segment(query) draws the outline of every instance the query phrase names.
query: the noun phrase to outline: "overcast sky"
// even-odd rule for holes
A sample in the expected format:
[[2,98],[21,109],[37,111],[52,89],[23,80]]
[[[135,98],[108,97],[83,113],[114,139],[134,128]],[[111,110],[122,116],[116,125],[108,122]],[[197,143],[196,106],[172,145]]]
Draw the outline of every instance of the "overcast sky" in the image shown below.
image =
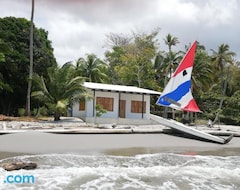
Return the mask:
[[[210,51],[210,49],[217,50],[218,46],[224,43],[230,45],[230,50],[236,52],[238,61],[240,56],[240,25],[239,21],[240,1],[236,0],[35,0],[35,10],[34,21],[36,26],[43,28],[49,32],[49,40],[51,40],[57,62],[61,65],[69,61],[75,61],[80,57],[84,57],[88,53],[93,53],[103,59],[105,50],[104,46],[107,34],[111,32],[118,33],[129,34],[132,30],[137,31],[149,32],[156,28],[161,28],[158,37],[160,43],[160,49],[165,50],[167,48],[163,40],[168,33],[179,38],[180,44],[174,49],[179,50],[183,50],[184,45],[191,43],[196,39]],[[0,17],[13,16],[26,18],[30,20],[31,10],[31,0],[0,0]]]

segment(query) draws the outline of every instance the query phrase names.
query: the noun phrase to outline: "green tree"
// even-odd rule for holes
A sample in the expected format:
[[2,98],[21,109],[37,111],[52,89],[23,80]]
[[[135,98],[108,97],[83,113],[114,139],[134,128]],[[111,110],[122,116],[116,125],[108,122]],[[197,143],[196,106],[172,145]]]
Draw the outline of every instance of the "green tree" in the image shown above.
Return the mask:
[[[218,51],[211,50],[213,51],[212,60],[213,64],[217,70],[216,71],[220,74],[218,75],[214,75],[221,78],[221,87],[222,95],[216,115],[215,120],[214,118],[213,124],[215,124],[218,120],[220,112],[221,114],[224,98],[224,97],[226,93],[227,86],[229,74],[229,68],[228,66],[233,64],[233,58],[235,55],[235,53],[229,50],[229,45],[225,44],[221,44],[218,48]],[[223,77],[226,76],[225,78]],[[218,72],[219,71],[221,72]]]
[[[29,48],[30,22],[23,18],[8,17],[4,18],[0,18],[0,37],[3,41],[8,47],[8,50],[4,54],[5,58],[5,62],[0,62],[0,70],[2,74],[2,81],[6,84],[4,88],[0,91],[0,113],[7,115],[17,115],[18,108],[22,108],[26,106],[27,88],[28,81],[29,77]],[[35,72],[42,76],[47,77],[46,71],[48,67],[55,66],[57,65],[56,61],[53,54],[53,49],[51,43],[48,39],[48,33],[43,29],[39,29],[34,26],[34,45],[33,56],[34,62],[33,66]],[[32,102],[34,107],[35,102]]]
[[54,121],[60,120],[60,117],[64,111],[66,113],[66,109],[75,102],[79,101],[79,99],[85,96],[85,89],[82,85],[84,81],[82,77],[74,77],[73,73],[74,73],[74,66],[68,63],[63,65],[62,67],[56,67],[48,68],[47,72],[49,80],[47,83],[43,77],[36,74],[33,78],[34,83],[35,87],[35,91],[31,95],[41,102],[45,104],[48,108],[53,110],[54,114]]
[[211,66],[210,57],[206,51],[204,46],[200,45],[198,41],[194,60],[194,64],[192,74],[192,90],[195,94],[195,96],[198,95],[198,97],[199,97],[201,93],[206,92],[211,86],[213,79],[213,72]]
[[172,46],[176,46],[179,42],[178,38],[173,36],[170,34],[168,34],[164,40],[165,43],[168,47],[168,53],[165,59],[166,64],[167,63],[165,79],[164,85],[168,84],[167,83],[168,74],[170,77],[172,73],[175,70],[176,66],[176,62],[179,57],[177,57],[178,53],[174,53],[172,50]]
[[107,51],[105,54],[107,62],[109,66],[109,73],[110,79],[112,84],[121,84],[121,83],[118,71],[116,70],[115,69],[116,66],[118,66],[122,65],[122,57],[125,53],[127,51],[125,51],[123,46],[114,46],[111,51]]
[[5,53],[6,49],[4,47],[5,44],[4,44],[3,40],[0,39],[0,62],[4,62],[5,60],[4,51]]
[[105,46],[109,48],[105,53],[106,60],[109,66],[109,74],[111,81],[112,84],[121,84],[120,78],[118,74],[118,71],[115,70],[115,67],[121,65],[122,63],[121,57],[126,53],[124,47],[130,44],[133,39],[133,36],[115,33],[111,33],[105,36],[107,37],[106,41]]
[[80,76],[85,77],[87,81],[93,82],[97,82],[101,83],[108,82],[108,68],[106,64],[95,55],[93,54],[88,54],[86,59],[83,58],[79,58],[76,63],[76,73]]
[[[8,50],[9,52],[9,48],[5,42],[2,42],[4,41],[0,39],[0,65],[1,63],[4,64],[5,60],[5,55],[4,55]],[[4,81],[2,71],[0,71],[0,91],[4,90],[3,89],[7,90],[11,90],[8,84],[5,84]]]
[[234,94],[234,93],[240,89],[240,67],[237,65],[235,65],[231,67],[231,78],[230,82],[232,83],[231,85],[232,87],[230,92],[232,93],[230,95]]
[[131,85],[148,88],[152,88],[152,89],[156,87],[156,83],[154,74],[154,66],[152,60],[154,59],[157,49],[157,40],[155,39],[158,33],[158,30],[155,30],[149,34],[143,33],[133,33],[131,38],[132,40],[125,43],[119,45],[117,44],[110,50],[106,53],[108,63],[109,61],[111,76],[113,81],[118,84]]
[[240,123],[240,111],[239,113],[240,105],[240,90],[236,90],[233,95],[230,97],[226,99],[225,104],[226,104],[224,110],[223,108],[223,112],[221,120],[223,120],[225,123],[239,125]]
[[[165,60],[167,66],[166,67],[164,81],[164,86],[168,85],[167,84],[167,80],[170,75],[171,78],[172,73],[175,69],[176,67],[176,63],[175,65],[177,58],[178,60],[177,53],[172,52],[172,46],[176,46],[179,42],[178,38],[173,36],[170,34],[168,34],[164,40],[165,43],[168,47],[168,52],[166,57]],[[166,118],[167,116],[167,107],[165,107],[163,116]]]

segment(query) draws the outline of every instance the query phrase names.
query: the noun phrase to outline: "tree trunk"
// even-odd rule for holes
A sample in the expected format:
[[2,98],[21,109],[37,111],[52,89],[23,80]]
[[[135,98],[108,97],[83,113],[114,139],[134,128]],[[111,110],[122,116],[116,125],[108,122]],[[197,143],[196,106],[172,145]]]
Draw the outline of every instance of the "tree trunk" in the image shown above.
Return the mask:
[[229,68],[228,67],[227,72],[226,81],[225,79],[223,87],[222,92],[222,96],[220,101],[218,110],[214,120],[212,124],[212,125],[216,124],[217,120],[218,122],[220,112],[221,112],[222,107],[224,99],[224,97],[226,93],[227,88],[227,84],[229,76]]
[[33,26],[34,10],[34,0],[32,0],[32,8],[31,15],[30,32],[30,59],[29,76],[28,84],[27,95],[26,111],[26,115],[30,116],[31,114],[30,109],[31,111],[31,91],[32,83],[33,67]]
[[[168,117],[168,107],[164,107],[163,117],[166,118]],[[166,87],[167,83],[167,75],[166,73],[164,80],[164,89]]]
[[62,116],[57,112],[55,112],[54,115],[54,121],[59,121],[60,120],[60,116]]

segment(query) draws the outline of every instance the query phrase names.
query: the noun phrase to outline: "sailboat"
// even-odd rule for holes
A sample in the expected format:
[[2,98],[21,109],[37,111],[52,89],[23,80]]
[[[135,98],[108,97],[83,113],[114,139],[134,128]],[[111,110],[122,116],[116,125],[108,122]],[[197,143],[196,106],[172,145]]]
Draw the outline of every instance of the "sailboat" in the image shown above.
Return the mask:
[[[192,95],[191,88],[191,77],[193,68],[194,60],[195,53],[197,45],[197,41],[195,41],[189,49],[177,68],[171,77],[168,83],[160,96],[155,104],[162,106],[170,107],[174,109],[179,110],[190,112],[203,112],[199,108],[197,104]],[[227,139],[217,136],[206,133],[185,125],[181,123],[174,120],[170,120],[154,115],[149,116],[154,120],[160,123],[169,127],[205,140],[211,141],[223,144],[227,143],[232,139],[233,135],[229,136]]]

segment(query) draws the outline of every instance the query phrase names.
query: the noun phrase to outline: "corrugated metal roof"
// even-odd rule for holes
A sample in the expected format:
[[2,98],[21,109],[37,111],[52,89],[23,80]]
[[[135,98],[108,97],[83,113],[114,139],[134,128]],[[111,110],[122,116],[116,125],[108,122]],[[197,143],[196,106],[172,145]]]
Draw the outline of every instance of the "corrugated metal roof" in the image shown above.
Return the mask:
[[116,85],[108,84],[96,83],[88,82],[84,82],[84,86],[87,88],[92,89],[106,91],[125,92],[130,93],[149,94],[154,94],[159,95],[162,93],[155,91],[151,90],[137,87],[133,86]]

